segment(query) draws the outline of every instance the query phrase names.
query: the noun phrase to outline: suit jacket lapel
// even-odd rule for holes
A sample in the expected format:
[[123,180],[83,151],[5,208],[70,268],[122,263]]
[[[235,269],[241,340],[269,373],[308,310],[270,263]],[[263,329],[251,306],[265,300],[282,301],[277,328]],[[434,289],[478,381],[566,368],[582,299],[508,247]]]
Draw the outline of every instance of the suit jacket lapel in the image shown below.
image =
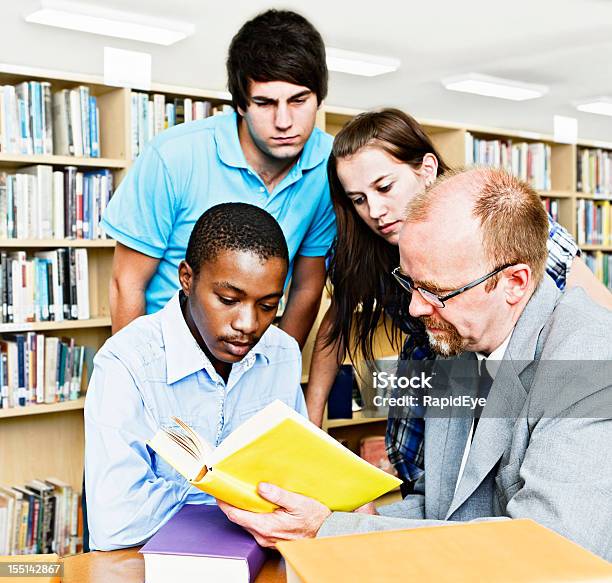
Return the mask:
[[[470,497],[497,463],[511,440],[514,425],[517,417],[523,407],[527,394],[513,368],[508,366],[502,366],[497,374],[475,436],[472,443],[462,477],[445,517],[447,519]],[[486,417],[491,414],[498,415],[500,417]],[[473,419],[468,419],[470,427]]]
[[[471,423],[471,418],[467,417],[455,408],[451,408],[449,412],[442,417],[428,417],[425,427],[425,450],[424,454],[427,466],[426,473],[428,517],[442,520],[452,500],[460,467],[462,453],[469,434]],[[459,395],[465,393],[464,387],[456,380],[458,376],[464,378],[471,365],[475,371],[477,365],[476,356],[472,353],[466,353],[455,359],[445,362],[449,366],[448,395]],[[453,367],[457,374],[453,376]]]
[[[560,295],[553,282],[546,276],[525,308],[516,325],[501,365],[498,370],[472,444],[461,481],[458,486],[445,516],[447,520],[474,492],[499,460],[510,443],[515,422],[523,407],[530,387],[522,384],[520,375],[534,359],[537,352],[538,339]],[[453,475],[452,464],[439,471]],[[460,449],[459,461],[463,455],[466,439]],[[447,435],[451,438],[450,428]]]

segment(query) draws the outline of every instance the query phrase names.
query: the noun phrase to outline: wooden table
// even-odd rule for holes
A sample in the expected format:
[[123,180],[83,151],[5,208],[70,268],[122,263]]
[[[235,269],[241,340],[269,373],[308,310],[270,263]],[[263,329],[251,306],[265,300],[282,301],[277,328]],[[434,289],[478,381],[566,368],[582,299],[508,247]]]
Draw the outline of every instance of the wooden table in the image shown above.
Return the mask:
[[[144,561],[142,555],[138,552],[139,546],[126,549],[107,552],[93,552],[70,556],[63,559],[64,567],[64,576],[61,583],[144,583]],[[267,561],[262,570],[256,579],[254,583],[286,583],[286,577],[284,561],[278,554],[274,553],[272,557]]]

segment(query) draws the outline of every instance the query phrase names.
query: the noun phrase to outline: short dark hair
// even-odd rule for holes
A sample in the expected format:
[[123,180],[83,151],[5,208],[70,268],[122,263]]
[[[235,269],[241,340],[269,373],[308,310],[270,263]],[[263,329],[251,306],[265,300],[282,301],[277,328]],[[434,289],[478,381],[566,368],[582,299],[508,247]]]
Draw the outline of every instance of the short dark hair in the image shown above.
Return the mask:
[[231,41],[227,60],[228,88],[232,96],[232,107],[245,110],[249,101],[248,85],[250,80],[259,82],[284,81],[293,84],[307,87],[316,94],[319,105],[327,96],[328,76],[324,44],[320,34],[308,20],[295,12],[273,9],[262,13],[244,24]]
[[285,261],[288,267],[289,260],[288,249],[284,235],[278,223],[270,214],[258,207],[244,203],[224,203],[212,207],[202,214],[193,228],[187,247],[185,259],[197,278],[203,262],[215,260],[221,251],[244,251],[256,254],[263,260],[278,257]]

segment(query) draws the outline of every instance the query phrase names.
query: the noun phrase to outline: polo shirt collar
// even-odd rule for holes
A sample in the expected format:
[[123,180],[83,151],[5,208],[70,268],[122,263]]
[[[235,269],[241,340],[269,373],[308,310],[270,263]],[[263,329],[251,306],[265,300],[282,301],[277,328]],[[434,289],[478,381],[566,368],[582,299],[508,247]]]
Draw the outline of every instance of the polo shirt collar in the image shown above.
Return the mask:
[[[238,134],[238,117],[235,111],[230,114],[220,115],[215,130],[215,138],[218,156],[223,163],[232,167],[248,169],[248,165],[241,147]],[[324,134],[320,129],[315,127],[304,148],[296,164],[300,170],[309,170],[326,161],[329,155],[329,150],[323,142]]]
[[[166,366],[166,384],[172,384],[203,369],[214,379],[220,378],[209,359],[199,346],[188,327],[181,310],[179,296],[181,291],[177,291],[171,299],[161,311],[161,327],[165,350]],[[246,371],[253,366],[258,358],[265,364],[269,364],[270,360],[268,353],[267,331],[260,340],[246,356],[233,366],[243,367]]]

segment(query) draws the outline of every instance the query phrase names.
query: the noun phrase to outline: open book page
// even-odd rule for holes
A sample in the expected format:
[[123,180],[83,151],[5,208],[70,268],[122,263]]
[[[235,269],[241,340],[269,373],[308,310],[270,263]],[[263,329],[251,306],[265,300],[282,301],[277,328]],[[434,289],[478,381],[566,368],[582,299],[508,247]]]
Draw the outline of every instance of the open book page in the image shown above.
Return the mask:
[[330,445],[342,451],[346,451],[345,447],[324,431],[318,428],[303,416],[279,400],[276,400],[243,423],[236,429],[211,453],[208,465],[214,467],[215,464],[231,455],[281,423],[285,419],[292,419],[321,439],[325,441]]
[[205,472],[207,463],[213,448],[189,426],[176,417],[172,419],[178,424],[177,428],[168,427],[160,429],[148,443],[165,461],[171,465],[188,480],[200,479]]

